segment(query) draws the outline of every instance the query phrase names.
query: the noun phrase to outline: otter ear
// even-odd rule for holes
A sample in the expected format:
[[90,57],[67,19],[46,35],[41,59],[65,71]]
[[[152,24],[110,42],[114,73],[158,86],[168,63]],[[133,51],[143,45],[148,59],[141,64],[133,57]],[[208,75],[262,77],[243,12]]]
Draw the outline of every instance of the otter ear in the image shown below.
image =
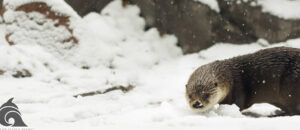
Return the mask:
[[187,89],[187,84],[185,86]]

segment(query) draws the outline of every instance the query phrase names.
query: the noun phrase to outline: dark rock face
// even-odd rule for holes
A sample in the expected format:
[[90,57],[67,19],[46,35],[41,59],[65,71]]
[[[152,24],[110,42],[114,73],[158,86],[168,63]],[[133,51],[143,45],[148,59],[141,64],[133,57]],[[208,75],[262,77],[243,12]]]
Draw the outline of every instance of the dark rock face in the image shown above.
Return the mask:
[[250,5],[251,2],[255,2],[255,0],[248,0],[248,2],[243,2],[242,0],[240,4],[237,4],[236,0],[228,0],[226,1],[222,0],[218,0],[219,5],[221,9],[221,14],[224,18],[228,19],[231,23],[239,28],[243,31],[243,33],[253,37],[262,38],[263,38],[270,42],[270,43],[279,42],[285,41],[289,39],[299,37],[300,35],[300,20],[285,20],[272,15],[267,13],[263,13],[261,7],[258,6],[254,7]]
[[[138,5],[141,10],[141,15],[145,18],[147,26],[145,28],[147,29],[151,27],[157,27],[161,34],[175,34],[178,38],[178,45],[182,47],[184,53],[190,53],[199,51],[199,50],[207,48],[217,42],[224,42],[237,43],[252,42],[256,40],[257,38],[247,36],[242,33],[240,29],[234,26],[225,19],[223,19],[221,15],[216,12],[212,10],[207,6],[200,3],[192,0],[143,0],[145,1],[137,0],[123,0],[123,6],[125,6],[129,3]],[[100,12],[104,6],[108,4],[112,0],[100,0],[102,1],[94,0],[64,0],[68,3],[82,16],[88,13],[93,11]]]
[[83,16],[91,12],[100,12],[108,3],[112,1],[113,0],[64,0],[70,5],[71,5],[74,10],[81,16]]
[[3,0],[0,0],[0,9],[1,11],[2,7]]
[[147,25],[157,27],[162,34],[166,33],[170,34],[174,34],[178,37],[179,43],[178,43],[182,48],[184,53],[190,53],[199,51],[199,50],[207,48],[217,42],[224,42],[237,43],[252,42],[257,40],[257,38],[246,35],[243,34],[240,29],[234,26],[225,19],[218,13],[212,10],[207,6],[200,3],[189,0],[181,1],[183,0],[147,0],[147,2],[138,0],[131,0],[131,3],[136,4],[141,8],[141,14],[145,17]]
[[[250,5],[251,2],[255,2],[257,0],[248,0],[248,2],[244,2],[241,0],[241,4],[237,4],[237,0],[218,0],[219,6],[221,11],[218,13],[214,11],[207,6],[199,2],[196,2],[192,0],[123,0],[123,6],[130,4],[135,4],[139,6],[141,10],[141,15],[146,19],[146,30],[151,27],[157,27],[161,34],[175,34],[178,39],[178,45],[182,48],[184,53],[192,53],[209,47],[218,42],[236,43],[237,44],[254,42],[259,38],[265,38],[268,42],[273,43],[285,41],[292,38],[296,38],[300,36],[300,20],[285,20],[261,11],[261,7],[257,6],[255,7]],[[81,17],[91,12],[100,12],[111,0],[66,0]],[[2,6],[2,0],[0,0],[0,9]],[[72,40],[78,43],[74,37]],[[3,8],[1,14],[5,12]]]
[[[141,15],[145,18],[147,26],[144,28],[157,27],[161,34],[175,34],[178,39],[178,45],[182,47],[184,53],[190,53],[199,51],[199,50],[207,48],[217,42],[237,43],[237,44],[254,42],[259,38],[265,38],[268,42],[273,43],[285,41],[289,39],[299,37],[300,35],[300,20],[284,20],[270,14],[262,12],[259,6],[254,7],[250,5],[250,3],[257,0],[249,0],[246,2],[241,1],[241,3],[237,5],[237,0],[218,0],[221,12],[219,13],[212,10],[207,6],[199,2],[195,2],[191,0],[123,0],[124,6],[129,3],[138,5],[141,10]],[[92,11],[100,12],[101,9],[112,0],[103,0],[99,1],[95,0],[65,0],[82,16]]]
[[147,0],[143,1],[137,0],[130,0],[129,2],[130,4],[134,4],[138,5],[141,11],[142,18],[143,16],[145,20],[147,25],[146,26],[145,28],[147,29],[156,25],[155,22],[157,20],[161,20],[157,18],[156,17],[155,13],[159,11],[156,11],[156,7],[157,5],[156,0]]

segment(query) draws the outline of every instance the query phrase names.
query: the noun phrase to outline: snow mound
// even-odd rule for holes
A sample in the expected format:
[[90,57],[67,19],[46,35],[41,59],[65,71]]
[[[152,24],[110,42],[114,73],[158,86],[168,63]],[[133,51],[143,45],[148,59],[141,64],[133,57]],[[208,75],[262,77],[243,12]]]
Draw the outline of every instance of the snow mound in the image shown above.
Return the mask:
[[[50,19],[46,19],[45,16],[39,13],[34,12],[30,13],[26,13],[21,11],[15,12],[11,11],[7,11],[4,15],[4,18],[6,22],[13,23],[8,25],[6,30],[9,37],[9,41],[13,43],[14,44],[40,44],[52,50],[52,51],[64,49],[62,48],[70,48],[72,45],[72,43],[66,43],[62,44],[65,40],[70,38],[72,35],[65,26],[60,26],[56,27],[56,22]],[[40,23],[42,24],[37,24]]]
[[55,52],[62,54],[65,49],[70,49],[76,42],[77,44],[77,39],[73,36],[72,31],[72,25],[77,17],[63,16],[61,12],[53,12],[51,9],[59,4],[60,6],[64,5],[67,6],[65,3],[63,4],[59,2],[54,5],[50,3],[53,7],[50,6],[45,3],[26,3],[25,1],[21,2],[17,2],[13,0],[11,1],[4,1],[5,5],[5,11],[3,15],[4,20],[6,24],[6,38],[10,45],[19,44],[39,44],[43,46],[50,51]]
[[[91,13],[84,17],[82,21],[77,23],[78,25],[74,31],[79,38],[80,44],[72,51],[75,53],[71,53],[65,58],[77,67],[100,68],[105,72],[108,72],[111,76],[106,76],[105,80],[109,83],[116,84],[114,85],[122,84],[126,85],[132,82],[136,83],[139,73],[152,68],[171,59],[175,58],[182,55],[180,48],[176,47],[177,40],[174,36],[168,35],[161,38],[158,31],[155,29],[151,29],[145,32],[144,30],[145,22],[139,15],[140,10],[135,6],[127,5],[125,9],[121,6],[121,1],[115,1],[107,6],[101,13],[101,15],[95,13]],[[114,77],[121,77],[119,78],[112,78]]]

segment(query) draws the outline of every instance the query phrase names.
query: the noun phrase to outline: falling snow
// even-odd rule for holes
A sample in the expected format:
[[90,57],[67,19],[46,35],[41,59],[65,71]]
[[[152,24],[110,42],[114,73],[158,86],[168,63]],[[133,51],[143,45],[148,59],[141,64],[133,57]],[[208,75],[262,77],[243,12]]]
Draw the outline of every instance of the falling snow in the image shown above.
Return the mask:
[[[173,35],[160,36],[158,31],[154,28],[144,32],[145,20],[139,16],[140,10],[135,6],[122,7],[121,0],[110,3],[101,13],[91,13],[74,21],[74,34],[80,41],[77,46],[69,50],[60,50],[64,55],[58,55],[51,51],[46,51],[45,44],[35,44],[30,42],[32,37],[21,37],[25,44],[17,44],[11,47],[5,40],[5,24],[0,24],[0,68],[6,71],[0,78],[0,104],[5,102],[12,97],[18,106],[27,125],[36,129],[50,130],[65,129],[122,129],[126,130],[139,129],[236,129],[279,129],[299,129],[300,116],[269,118],[253,118],[243,115],[236,105],[216,105],[209,111],[202,113],[196,112],[190,109],[185,98],[185,85],[191,73],[198,67],[207,63],[253,52],[267,47],[286,46],[300,48],[300,39],[295,39],[280,43],[263,45],[259,42],[248,44],[239,45],[227,43],[219,43],[209,48],[193,54],[183,55],[180,48],[176,46],[177,38]],[[105,94],[88,97],[73,98],[76,94],[98,90],[104,90],[116,85],[135,85],[134,89],[129,92],[115,91]],[[248,110],[267,116],[279,108],[266,104],[258,104]],[[32,77],[17,79],[12,76],[15,71],[26,69],[32,73]],[[73,11],[68,10],[70,14],[74,15]],[[62,2],[64,0],[52,0]],[[263,79],[262,83],[267,82]]]

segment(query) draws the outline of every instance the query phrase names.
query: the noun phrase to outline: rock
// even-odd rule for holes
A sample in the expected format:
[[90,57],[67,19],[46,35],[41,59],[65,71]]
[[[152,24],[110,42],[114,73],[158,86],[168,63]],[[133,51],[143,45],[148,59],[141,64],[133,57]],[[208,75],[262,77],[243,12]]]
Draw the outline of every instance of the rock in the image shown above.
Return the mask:
[[[202,3],[191,0],[181,1],[183,0],[148,0],[144,1],[136,0],[123,0],[123,6],[125,6],[129,3],[138,5],[141,10],[141,14],[145,19],[147,25],[145,28],[146,30],[151,27],[157,27],[162,35],[167,33],[176,35],[178,39],[178,45],[182,47],[184,53],[198,52],[199,50],[207,48],[217,42],[242,43],[253,42],[257,40],[257,38],[243,33],[239,28],[231,24],[227,19],[223,19],[221,15]],[[100,12],[105,5],[108,4],[111,0],[98,1],[94,0],[89,0],[89,2],[86,0],[80,0],[76,1],[72,0],[64,0],[68,3],[82,16],[88,13],[93,11]]]
[[91,12],[97,12],[99,13],[108,3],[112,1],[113,0],[65,0],[78,14],[82,17]]
[[5,71],[0,69],[0,75],[2,75],[6,72]]
[[2,17],[5,10],[3,9],[2,11],[3,5],[3,0],[0,0],[0,14]]
[[16,78],[23,78],[30,77],[33,75],[26,69],[22,69],[24,70],[19,70],[15,72],[12,76]]
[[104,90],[99,90],[88,92],[75,95],[73,97],[77,98],[80,97],[94,96],[96,95],[105,94],[116,90],[120,90],[124,93],[126,93],[134,89],[136,87],[132,85],[128,85],[127,87],[120,85],[117,86],[114,86]]
[[159,31],[163,34],[167,33],[176,35],[178,39],[178,45],[182,47],[184,53],[190,53],[197,52],[202,49],[208,48],[215,43],[220,42],[239,43],[252,42],[257,40],[257,38],[248,35],[244,35],[240,29],[232,24],[226,19],[223,19],[221,15],[208,7],[208,6],[201,3],[190,0],[182,1],[184,0],[149,0],[145,1],[135,0],[130,0],[131,3],[136,4],[141,8],[141,14],[145,17],[147,25],[150,27],[157,27]]
[[0,0],[0,9],[1,11],[2,7],[3,0]]
[[258,6],[251,6],[251,2],[256,2],[256,0],[248,0],[245,2],[242,0],[237,0],[240,1],[234,0],[228,0],[226,1],[222,0],[218,0],[219,4],[220,9],[221,7],[221,12],[220,12],[223,17],[227,19],[237,27],[241,29],[244,35],[248,35],[253,37],[266,39],[267,41],[271,43],[282,42],[292,38],[296,38],[300,36],[300,20],[286,20],[270,14],[262,12],[262,7]]
[[[218,42],[223,42],[239,44],[255,42],[259,39],[264,39],[271,43],[282,42],[292,38],[296,38],[300,36],[300,20],[286,20],[267,13],[262,12],[262,7],[258,6],[251,6],[251,2],[255,2],[256,0],[218,0],[220,10],[220,14],[211,9],[207,5],[191,0],[147,0],[143,1],[139,0],[123,0],[123,6],[125,7],[128,3],[138,5],[141,10],[141,16],[145,17],[146,25],[145,30],[152,27],[157,27],[161,34],[175,34],[178,39],[178,45],[182,48],[184,53],[193,53],[209,47]],[[23,5],[19,7],[15,10],[16,12],[23,11],[27,13],[35,11],[40,13],[52,20],[58,20],[58,23],[54,26],[64,26],[68,32],[70,36],[59,40],[59,43],[71,42],[75,45],[78,41],[73,34],[73,30],[69,27],[70,16],[62,15],[58,12],[53,12],[47,4],[34,2],[29,4]],[[64,0],[74,8],[81,17],[91,12],[100,12],[111,0]],[[10,44],[14,44],[23,40],[16,41],[14,37],[15,32],[9,32],[5,37]],[[7,11],[4,7],[1,11],[1,16]],[[51,15],[46,15],[48,11]],[[242,2],[238,5],[237,1]],[[13,23],[6,22],[8,25]],[[41,24],[38,21],[37,24]],[[64,47],[69,48],[70,46]]]
[[156,22],[156,15],[155,15],[157,11],[156,10],[156,2],[153,0],[147,0],[143,1],[137,0],[130,0],[129,2],[130,4],[134,4],[138,5],[139,9],[140,7],[141,12],[141,16],[144,17],[144,18],[146,22],[146,26],[145,28],[146,30],[151,27],[154,27]]
[[4,22],[6,25],[6,39],[10,45],[19,44],[23,43],[28,44],[34,43],[41,44],[47,48],[52,48],[54,49],[59,47],[62,48],[70,48],[74,45],[78,43],[77,38],[73,35],[73,31],[70,26],[71,20],[70,22],[71,16],[66,15],[64,12],[56,12],[51,9],[53,8],[49,6],[43,2],[33,2],[14,7],[9,5],[9,3],[3,7],[1,11],[1,15],[3,16]]

